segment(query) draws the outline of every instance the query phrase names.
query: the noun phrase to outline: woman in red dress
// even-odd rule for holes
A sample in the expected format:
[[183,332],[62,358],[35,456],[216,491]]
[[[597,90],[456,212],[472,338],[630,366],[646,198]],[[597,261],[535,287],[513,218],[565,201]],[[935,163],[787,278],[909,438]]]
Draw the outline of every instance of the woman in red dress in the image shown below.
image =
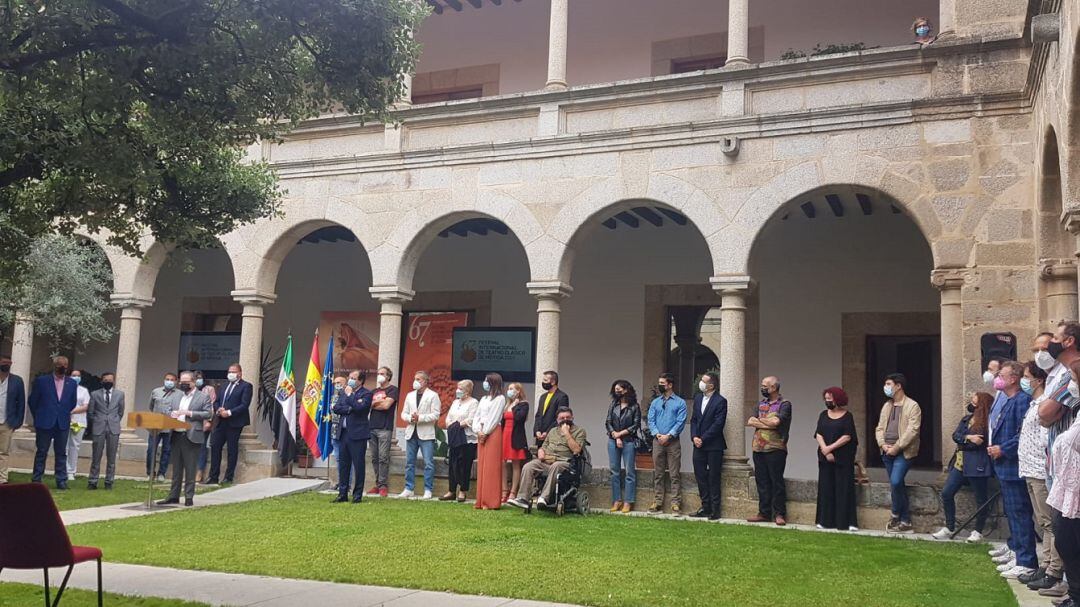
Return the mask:
[[508,493],[504,488],[502,502],[516,498],[520,483],[522,469],[525,462],[529,457],[528,445],[525,430],[530,409],[522,384],[516,382],[509,384],[506,395],[507,401],[502,419],[503,426],[502,443],[502,458],[511,466],[511,472],[508,476],[510,482]]
[[502,377],[496,373],[491,373],[486,376],[482,386],[485,393],[481,399],[473,423],[473,428],[476,432],[478,444],[476,494],[475,509],[500,509],[500,491],[503,486],[503,464],[502,451],[503,447],[501,421],[506,399],[503,393]]

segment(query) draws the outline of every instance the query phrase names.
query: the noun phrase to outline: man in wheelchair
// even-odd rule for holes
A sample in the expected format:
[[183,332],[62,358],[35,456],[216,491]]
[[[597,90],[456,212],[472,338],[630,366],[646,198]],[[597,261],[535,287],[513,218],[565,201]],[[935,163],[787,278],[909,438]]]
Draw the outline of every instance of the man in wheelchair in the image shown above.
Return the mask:
[[[519,497],[506,502],[516,507],[528,510],[532,507],[529,499],[535,492],[541,481],[544,485],[536,502],[537,507],[544,508],[562,503],[562,498],[568,495],[575,496],[585,496],[584,492],[578,492],[577,487],[580,483],[585,461],[585,446],[587,442],[586,429],[573,425],[573,411],[567,406],[558,410],[556,430],[551,431],[538,451],[538,457],[525,465],[522,471],[521,485],[518,493]],[[572,465],[577,473],[577,478],[570,474]],[[587,498],[583,504],[574,504],[575,507],[583,505],[587,508]]]

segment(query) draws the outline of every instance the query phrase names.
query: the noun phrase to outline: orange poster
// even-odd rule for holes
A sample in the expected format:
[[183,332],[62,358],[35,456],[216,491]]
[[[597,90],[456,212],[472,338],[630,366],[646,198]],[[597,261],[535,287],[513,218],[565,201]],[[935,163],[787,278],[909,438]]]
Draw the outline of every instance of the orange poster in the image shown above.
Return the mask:
[[[402,400],[412,389],[412,384],[415,373],[422,370],[427,372],[431,377],[430,387],[438,393],[442,407],[442,416],[445,416],[455,397],[456,385],[451,376],[451,367],[453,351],[453,328],[468,326],[468,312],[456,312],[454,313],[407,313],[406,318],[406,330],[400,387]],[[404,424],[399,415],[397,419],[397,440],[404,440]]]
[[[359,370],[366,374],[365,386],[371,389],[375,385],[378,363],[378,347],[380,327],[379,312],[322,312],[320,316],[320,334],[327,341],[332,332],[334,340],[334,372],[348,372]],[[321,356],[325,359],[326,349],[328,342],[324,341]]]

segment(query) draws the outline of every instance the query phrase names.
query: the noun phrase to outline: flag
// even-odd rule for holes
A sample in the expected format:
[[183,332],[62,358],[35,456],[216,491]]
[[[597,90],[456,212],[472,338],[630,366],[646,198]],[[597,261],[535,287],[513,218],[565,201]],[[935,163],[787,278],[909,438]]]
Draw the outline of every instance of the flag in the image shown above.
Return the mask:
[[319,416],[321,403],[323,376],[319,363],[319,341],[318,330],[315,331],[315,338],[307,371],[302,397],[302,410],[299,422],[300,432],[312,455],[317,458],[322,455],[319,445],[318,437],[319,429]]
[[333,332],[331,332],[322,378],[321,395],[318,420],[318,431],[317,440],[322,459],[327,460],[333,451],[332,436],[332,414],[331,410],[335,388],[333,380],[334,372],[333,355],[334,343]]
[[297,437],[297,418],[295,382],[292,359],[292,337],[290,333],[287,340],[287,344],[279,376],[275,397],[282,409],[282,413],[289,428],[289,432],[294,441]]

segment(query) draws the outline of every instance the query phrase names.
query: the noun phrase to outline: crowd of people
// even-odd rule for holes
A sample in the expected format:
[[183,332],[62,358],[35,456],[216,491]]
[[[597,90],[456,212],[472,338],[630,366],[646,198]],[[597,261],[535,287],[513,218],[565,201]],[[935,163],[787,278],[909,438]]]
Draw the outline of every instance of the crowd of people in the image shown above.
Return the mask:
[[[1080,423],[1080,324],[1069,322],[1034,339],[1031,362],[993,360],[986,370],[987,391],[973,392],[952,437],[955,444],[942,493],[944,526],[932,536],[944,540],[958,535],[955,498],[962,486],[971,485],[978,505],[968,543],[982,540],[989,513],[990,477],[997,479],[1009,533],[1006,544],[990,552],[1003,577],[1016,579],[1045,595],[1064,597],[1064,606],[1075,607],[1080,599]],[[569,396],[559,388],[558,372],[545,371],[535,411],[520,383],[507,384],[497,372],[485,375],[477,400],[473,381],[461,380],[446,414],[426,372],[415,373],[410,391],[401,399],[400,420],[404,423],[405,487],[398,497],[415,498],[417,455],[423,458],[423,499],[433,499],[437,426],[444,428],[449,454],[449,489],[439,500],[465,502],[476,462],[475,509],[497,509],[504,505],[525,508],[553,503],[557,476],[589,445],[586,429],[575,424]],[[636,458],[640,447],[649,444],[654,466],[653,500],[648,512],[661,513],[667,501],[673,514],[682,514],[681,439],[688,421],[693,468],[701,504],[692,517],[719,519],[728,403],[718,391],[719,377],[710,371],[700,377],[692,404],[677,395],[674,375],[660,375],[644,419],[635,386],[623,379],[612,383],[605,425],[612,512],[630,513],[637,500]],[[56,356],[52,373],[36,377],[28,394],[21,378],[10,373],[11,358],[0,358],[0,482],[7,482],[7,456],[12,432],[22,424],[24,403],[29,403],[37,436],[32,481],[41,482],[49,449],[54,451],[56,486],[62,490],[77,471],[79,445],[89,427],[93,447],[87,487],[97,489],[102,455],[107,459],[104,488],[112,488],[125,399],[111,372],[102,374],[99,388],[91,392],[81,385],[82,371],[70,370],[67,358]],[[146,475],[154,475],[154,453],[160,450],[159,478],[173,463],[171,494],[160,503],[193,503],[195,483],[233,482],[240,434],[250,421],[251,384],[242,379],[241,365],[233,364],[223,386],[212,387],[199,372],[168,373],[150,396],[150,408],[187,424],[180,429],[149,436]],[[389,454],[400,394],[390,369],[382,366],[370,391],[360,370],[337,376],[331,405],[334,454],[339,466],[337,502],[361,502],[365,494],[388,496]],[[857,531],[855,467],[859,433],[844,390],[831,386],[824,391],[814,434],[819,469],[816,525],[821,528]],[[782,394],[780,379],[771,375],[761,380],[759,405],[744,425],[753,430],[752,451],[759,511],[747,521],[786,525],[785,472],[793,406]],[[889,481],[892,515],[886,530],[897,534],[914,531],[905,478],[920,449],[921,406],[907,394],[908,378],[896,372],[883,378],[883,403],[874,436]],[[375,482],[365,493],[366,451],[370,450]],[[229,456],[221,478],[222,448]],[[1037,526],[1043,540],[1037,554]]]

